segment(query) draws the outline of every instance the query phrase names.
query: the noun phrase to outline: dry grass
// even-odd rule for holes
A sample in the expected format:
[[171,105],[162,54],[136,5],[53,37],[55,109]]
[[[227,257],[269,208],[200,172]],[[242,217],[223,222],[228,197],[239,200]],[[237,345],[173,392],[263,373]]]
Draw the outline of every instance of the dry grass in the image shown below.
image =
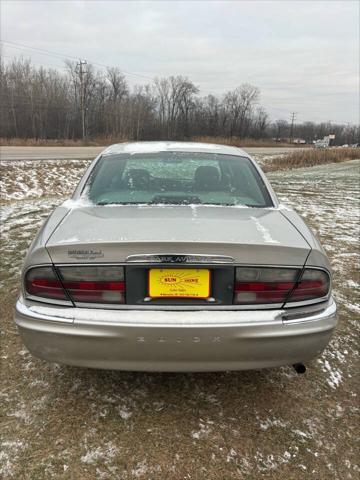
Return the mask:
[[[12,138],[0,138],[0,146],[68,146],[72,147],[89,146],[101,146],[132,141],[130,138],[109,136],[102,136],[86,139],[60,139]],[[288,143],[281,143],[266,139],[255,140],[250,138],[242,139],[235,137],[230,138],[222,137],[215,137],[204,136],[191,138],[191,141],[228,145],[240,147],[299,147],[304,148],[304,145],[300,146]]]
[[264,163],[262,167],[265,172],[280,170],[294,169],[299,168],[315,166],[323,164],[336,163],[357,159],[360,159],[360,148],[339,148],[319,149],[313,148],[294,152],[275,158],[270,162]]
[[103,137],[98,137],[86,139],[46,139],[26,138],[28,139],[20,138],[0,138],[0,146],[45,146],[49,147],[54,146],[66,146],[71,147],[94,146],[103,146],[112,144],[117,143],[122,143],[130,140],[131,139],[117,137],[105,136],[101,136]]
[[240,147],[240,148],[247,147],[288,147],[290,146],[295,148],[297,147],[306,148],[306,145],[301,145],[301,146],[284,142],[282,143],[274,141],[270,139],[258,139],[231,137],[218,137],[202,136],[197,137],[193,137],[191,140],[195,142],[199,142],[219,144]]

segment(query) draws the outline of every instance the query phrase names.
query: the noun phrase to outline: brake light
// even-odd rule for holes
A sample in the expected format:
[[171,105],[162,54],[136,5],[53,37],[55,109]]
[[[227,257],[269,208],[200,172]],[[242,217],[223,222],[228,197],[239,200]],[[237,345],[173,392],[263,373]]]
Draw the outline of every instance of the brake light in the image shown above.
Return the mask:
[[324,297],[328,294],[330,287],[330,278],[328,273],[322,270],[316,269],[305,269],[305,270],[299,282],[296,286],[287,302],[296,302],[300,301],[311,300]]
[[29,270],[26,275],[25,280],[25,289],[27,294],[44,298],[60,300],[68,300],[68,298],[62,287],[61,283],[57,277],[52,267],[37,267]]
[[255,268],[241,267],[236,269],[236,278],[234,292],[234,304],[258,304],[283,303],[294,286],[299,273],[298,269],[261,268]]
[[25,277],[25,290],[28,295],[49,299],[69,301],[69,296],[74,303],[78,302],[89,303],[109,303],[113,304],[124,303],[125,299],[125,292],[124,271],[123,267],[111,266],[86,266],[82,267],[58,267],[59,279],[52,267],[35,267],[29,270]]
[[330,287],[330,281],[329,276],[325,271],[316,269],[306,269],[299,282],[300,270],[287,268],[256,268],[240,267],[236,269],[236,277],[234,291],[234,304],[262,304],[283,303],[287,301],[296,302],[321,298],[327,295]]
[[86,266],[82,267],[60,267],[58,268],[64,287],[74,302],[97,303],[109,303],[113,304],[124,303],[125,299],[125,292],[124,271],[123,267],[111,266]]

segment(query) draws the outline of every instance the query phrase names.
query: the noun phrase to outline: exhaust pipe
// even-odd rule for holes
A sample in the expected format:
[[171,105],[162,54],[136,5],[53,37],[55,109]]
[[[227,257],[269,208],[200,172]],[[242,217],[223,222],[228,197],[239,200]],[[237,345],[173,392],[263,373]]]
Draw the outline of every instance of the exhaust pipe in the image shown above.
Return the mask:
[[293,367],[298,374],[304,374],[306,371],[306,366],[302,363],[295,363],[297,364],[293,364]]

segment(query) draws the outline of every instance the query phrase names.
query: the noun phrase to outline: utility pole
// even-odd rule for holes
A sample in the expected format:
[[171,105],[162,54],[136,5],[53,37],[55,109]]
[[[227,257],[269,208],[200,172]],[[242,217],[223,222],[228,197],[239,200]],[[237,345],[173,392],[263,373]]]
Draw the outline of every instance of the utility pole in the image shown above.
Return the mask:
[[79,60],[79,62],[77,65],[77,70],[76,70],[79,76],[80,86],[80,106],[81,114],[82,132],[82,136],[83,140],[86,136],[85,119],[85,88],[84,77],[86,73],[86,71],[83,67],[87,65],[86,61]]
[[296,116],[296,112],[291,112],[291,118],[290,135],[290,143],[293,143],[293,133],[294,123]]

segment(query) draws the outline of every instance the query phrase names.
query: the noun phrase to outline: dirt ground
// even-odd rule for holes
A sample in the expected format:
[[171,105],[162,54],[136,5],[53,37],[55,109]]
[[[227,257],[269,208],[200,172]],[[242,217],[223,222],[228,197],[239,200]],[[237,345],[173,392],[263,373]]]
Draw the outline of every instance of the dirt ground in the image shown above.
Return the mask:
[[[294,206],[319,235],[331,259],[334,271],[334,290],[339,309],[340,324],[330,344],[321,357],[309,364],[307,373],[300,377],[289,367],[258,371],[197,374],[157,374],[88,370],[46,363],[31,356],[23,346],[12,320],[12,309],[17,296],[20,268],[25,252],[41,223],[56,205],[68,196],[88,164],[87,160],[38,161],[34,160],[3,160],[1,182],[1,259],[0,270],[1,292],[0,355],[0,478],[5,479],[249,479],[270,478],[283,480],[302,479],[358,479],[360,474],[358,433],[359,417],[359,379],[358,375],[359,305],[359,161],[269,174],[269,178],[283,203]],[[267,161],[263,152],[258,154],[261,161]]]

